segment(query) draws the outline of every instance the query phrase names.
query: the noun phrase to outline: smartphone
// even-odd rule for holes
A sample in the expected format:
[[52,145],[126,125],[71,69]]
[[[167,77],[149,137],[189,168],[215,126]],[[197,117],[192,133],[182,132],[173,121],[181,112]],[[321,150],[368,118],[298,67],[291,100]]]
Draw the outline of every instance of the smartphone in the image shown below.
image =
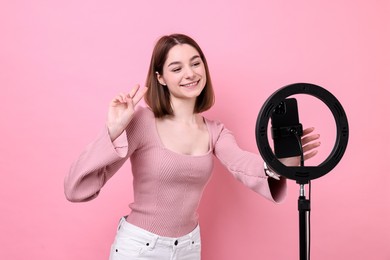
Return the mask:
[[302,126],[299,121],[298,109],[297,100],[294,98],[287,98],[277,105],[271,114],[272,136],[274,144],[274,153],[277,158],[281,158],[292,157],[301,155],[301,145],[299,141],[303,131]]

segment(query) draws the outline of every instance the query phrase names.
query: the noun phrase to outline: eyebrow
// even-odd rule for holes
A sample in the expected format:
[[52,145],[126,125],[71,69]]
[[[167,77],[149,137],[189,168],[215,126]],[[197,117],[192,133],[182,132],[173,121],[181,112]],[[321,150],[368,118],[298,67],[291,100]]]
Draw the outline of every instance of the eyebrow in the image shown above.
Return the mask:
[[[177,65],[182,63],[178,61],[173,61],[175,62],[171,62],[169,65],[168,63],[168,67],[173,65]],[[200,58],[200,56],[199,55],[195,55],[189,60],[192,61],[195,59]]]

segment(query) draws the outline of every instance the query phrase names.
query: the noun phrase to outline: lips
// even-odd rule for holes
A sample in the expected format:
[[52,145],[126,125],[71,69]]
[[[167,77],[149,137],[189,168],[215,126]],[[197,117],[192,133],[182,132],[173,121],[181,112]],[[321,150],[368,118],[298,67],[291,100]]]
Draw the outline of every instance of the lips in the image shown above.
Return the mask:
[[179,86],[188,88],[196,86],[199,82],[200,80],[192,82],[186,84],[182,84]]

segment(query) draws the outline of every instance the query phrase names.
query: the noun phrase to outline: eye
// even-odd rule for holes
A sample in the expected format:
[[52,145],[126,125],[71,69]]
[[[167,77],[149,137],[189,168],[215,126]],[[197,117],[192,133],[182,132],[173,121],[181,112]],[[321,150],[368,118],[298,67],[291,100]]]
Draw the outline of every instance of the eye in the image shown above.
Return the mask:
[[192,66],[197,67],[202,63],[199,61],[197,61],[193,63]]
[[181,68],[182,67],[176,67],[172,69],[172,72],[180,72]]

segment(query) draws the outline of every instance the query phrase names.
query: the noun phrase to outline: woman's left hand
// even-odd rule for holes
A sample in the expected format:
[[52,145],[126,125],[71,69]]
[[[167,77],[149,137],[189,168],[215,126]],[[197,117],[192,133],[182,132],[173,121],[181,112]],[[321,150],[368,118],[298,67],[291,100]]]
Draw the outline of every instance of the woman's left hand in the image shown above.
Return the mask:
[[[304,161],[306,161],[309,159],[314,157],[318,152],[317,148],[321,145],[321,142],[317,140],[320,138],[320,134],[312,134],[314,130],[314,126],[310,128],[304,129],[303,134],[301,138],[302,145],[304,156]],[[289,166],[300,166],[300,160],[301,160],[300,156],[295,157],[283,158],[279,159],[284,165]]]

